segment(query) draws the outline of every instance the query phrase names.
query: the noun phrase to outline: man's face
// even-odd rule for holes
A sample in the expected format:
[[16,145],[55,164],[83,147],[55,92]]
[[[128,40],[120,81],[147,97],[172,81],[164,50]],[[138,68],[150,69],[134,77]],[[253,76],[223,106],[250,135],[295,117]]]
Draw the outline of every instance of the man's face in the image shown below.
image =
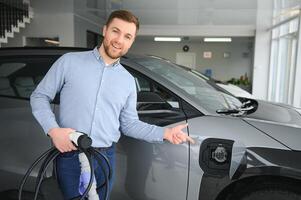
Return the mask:
[[104,27],[103,32],[104,39],[103,40],[103,46],[106,54],[112,59],[116,59],[126,54],[134,41],[136,33],[136,26],[134,23],[130,23],[122,20],[118,18],[114,18],[109,25]]

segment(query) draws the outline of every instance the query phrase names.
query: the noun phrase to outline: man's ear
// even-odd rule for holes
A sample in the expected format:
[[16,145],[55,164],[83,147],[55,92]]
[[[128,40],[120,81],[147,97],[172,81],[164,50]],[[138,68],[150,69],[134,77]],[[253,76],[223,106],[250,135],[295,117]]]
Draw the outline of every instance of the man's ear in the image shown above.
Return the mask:
[[105,36],[105,33],[107,29],[107,26],[105,24],[103,27],[102,35]]

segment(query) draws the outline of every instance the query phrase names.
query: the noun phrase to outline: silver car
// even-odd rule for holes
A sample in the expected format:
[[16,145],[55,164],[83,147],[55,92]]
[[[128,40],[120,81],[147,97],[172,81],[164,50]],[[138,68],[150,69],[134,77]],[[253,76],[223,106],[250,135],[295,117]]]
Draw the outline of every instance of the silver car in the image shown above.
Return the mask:
[[[121,60],[122,65],[135,77],[138,95],[137,108],[141,121],[166,127],[182,123],[189,123],[185,131],[195,140],[197,144],[189,144],[173,145],[167,142],[161,143],[149,143],[122,136],[117,146],[115,182],[111,197],[112,200],[185,200],[241,199],[245,200],[256,199],[301,199],[301,114],[292,107],[285,105],[280,105],[258,100],[235,97],[221,89],[213,83],[167,60],[153,56],[126,55]],[[80,51],[88,49],[70,48],[0,48],[0,55],[0,165],[0,199],[8,199],[16,196],[19,183],[26,171],[36,158],[51,147],[50,139],[46,137],[38,123],[33,117],[29,103],[29,97],[31,93],[56,59],[63,54],[72,51]],[[32,175],[26,190],[28,197],[31,197],[37,173],[37,169]],[[51,105],[54,113],[58,114],[59,102],[59,93]]]

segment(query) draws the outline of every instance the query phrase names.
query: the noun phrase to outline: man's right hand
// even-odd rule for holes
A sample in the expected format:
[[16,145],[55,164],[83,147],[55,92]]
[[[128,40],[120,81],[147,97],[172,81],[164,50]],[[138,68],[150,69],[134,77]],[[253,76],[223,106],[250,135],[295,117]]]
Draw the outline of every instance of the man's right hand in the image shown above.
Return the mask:
[[69,128],[52,128],[48,133],[48,134],[51,138],[55,147],[62,153],[67,152],[69,152],[73,150],[77,150],[77,149],[73,144],[68,135],[76,130]]

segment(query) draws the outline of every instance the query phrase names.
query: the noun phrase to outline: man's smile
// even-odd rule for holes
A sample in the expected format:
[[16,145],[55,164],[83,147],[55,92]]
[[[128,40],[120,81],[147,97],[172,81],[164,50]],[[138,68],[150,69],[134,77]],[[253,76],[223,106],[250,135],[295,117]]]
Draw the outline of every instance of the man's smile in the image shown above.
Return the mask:
[[117,44],[112,44],[113,48],[118,49],[116,50],[121,50],[121,46],[120,48]]

